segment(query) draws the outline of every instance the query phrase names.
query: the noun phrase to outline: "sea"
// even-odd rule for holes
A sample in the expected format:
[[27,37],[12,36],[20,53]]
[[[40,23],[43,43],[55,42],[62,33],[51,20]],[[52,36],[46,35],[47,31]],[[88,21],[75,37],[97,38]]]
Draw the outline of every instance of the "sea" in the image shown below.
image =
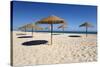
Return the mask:
[[[85,34],[86,32],[84,31],[54,31],[51,33],[72,33],[81,34]],[[97,32],[92,31],[88,31],[90,32],[87,32],[89,34],[97,34]],[[49,32],[50,33],[52,31],[36,31],[39,32]]]
[[[52,31],[53,34],[54,33],[65,33],[78,34],[86,34],[86,32],[87,31]],[[97,34],[97,31],[88,31],[87,33],[90,34]],[[50,33],[51,31],[33,31],[36,32],[41,32]],[[31,30],[27,30],[27,32],[33,32]],[[17,30],[12,30],[15,31],[19,31]]]

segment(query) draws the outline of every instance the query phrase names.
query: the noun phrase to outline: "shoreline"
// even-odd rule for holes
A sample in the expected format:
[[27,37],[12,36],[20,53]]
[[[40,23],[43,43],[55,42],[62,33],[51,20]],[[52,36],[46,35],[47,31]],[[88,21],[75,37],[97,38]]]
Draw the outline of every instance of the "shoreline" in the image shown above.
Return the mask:
[[[62,33],[66,34],[87,34],[85,32],[65,32],[57,31],[59,32],[54,31],[53,33],[59,33],[64,34]],[[36,33],[50,33],[52,32],[42,31],[33,31]],[[97,36],[97,32],[92,32],[90,33],[91,32],[87,33],[88,34],[96,34]],[[10,31],[13,32],[25,32],[23,31]],[[28,32],[32,32],[30,31],[25,31]]]

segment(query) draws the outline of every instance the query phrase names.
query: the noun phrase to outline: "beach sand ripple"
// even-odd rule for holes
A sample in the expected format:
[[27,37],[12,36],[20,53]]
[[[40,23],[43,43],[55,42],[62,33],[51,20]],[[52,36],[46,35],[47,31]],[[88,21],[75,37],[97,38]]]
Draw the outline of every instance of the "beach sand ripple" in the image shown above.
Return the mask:
[[[21,35],[17,35],[15,34],[20,33],[15,31],[13,33],[13,63],[15,66],[18,65],[22,66],[25,65],[33,65],[48,64],[69,63],[86,62],[90,62],[97,61],[97,39],[96,34],[89,34],[87,38],[86,39],[85,34],[77,34],[81,36],[82,37],[67,37],[71,34],[63,34],[57,35],[53,35],[53,43],[54,44],[50,45],[50,33],[36,33],[35,31],[34,35],[35,34],[33,38],[24,38],[22,39],[17,37],[19,36],[23,36]],[[21,44],[24,42],[30,41],[32,40],[47,40],[48,42],[48,43],[39,45],[35,45],[27,46]],[[27,35],[31,35],[31,33],[29,32],[27,32]]]

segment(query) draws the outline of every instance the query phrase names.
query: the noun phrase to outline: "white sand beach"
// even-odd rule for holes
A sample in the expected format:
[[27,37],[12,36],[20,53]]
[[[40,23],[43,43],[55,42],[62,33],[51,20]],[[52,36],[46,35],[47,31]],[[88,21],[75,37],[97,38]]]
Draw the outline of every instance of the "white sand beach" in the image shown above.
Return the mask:
[[[23,32],[17,31],[13,31],[13,44],[12,42],[13,48],[13,64],[14,66],[21,65],[19,66],[28,65],[32,65],[49,64],[54,64],[71,63],[88,62],[92,62],[97,61],[97,35],[95,34],[88,34],[88,36],[86,39],[85,34],[68,34],[58,33],[60,34],[56,33],[59,35],[53,35],[53,43],[54,44],[50,45],[50,33],[46,33],[34,32],[33,38],[19,38],[17,37],[24,36],[31,36],[31,32],[27,32],[27,34],[25,35],[18,35],[16,34],[25,33]],[[49,42],[45,44],[33,45],[22,45],[24,42],[33,41],[35,40],[45,40]],[[82,37],[68,37],[71,35],[78,35]]]

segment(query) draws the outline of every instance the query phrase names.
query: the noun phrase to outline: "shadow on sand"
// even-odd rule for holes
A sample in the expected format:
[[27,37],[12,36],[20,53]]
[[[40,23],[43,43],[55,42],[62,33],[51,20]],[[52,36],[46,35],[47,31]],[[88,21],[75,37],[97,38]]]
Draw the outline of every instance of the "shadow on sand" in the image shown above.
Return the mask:
[[39,45],[48,43],[48,41],[44,40],[32,40],[34,41],[30,41],[22,43],[22,45],[29,46],[35,45]]
[[82,36],[76,35],[71,35],[68,37],[80,37]]
[[27,34],[19,33],[17,34],[15,35],[25,35]]
[[51,34],[54,35],[61,35],[59,34]]
[[20,38],[32,38],[34,36],[19,36],[21,37],[17,37]]

